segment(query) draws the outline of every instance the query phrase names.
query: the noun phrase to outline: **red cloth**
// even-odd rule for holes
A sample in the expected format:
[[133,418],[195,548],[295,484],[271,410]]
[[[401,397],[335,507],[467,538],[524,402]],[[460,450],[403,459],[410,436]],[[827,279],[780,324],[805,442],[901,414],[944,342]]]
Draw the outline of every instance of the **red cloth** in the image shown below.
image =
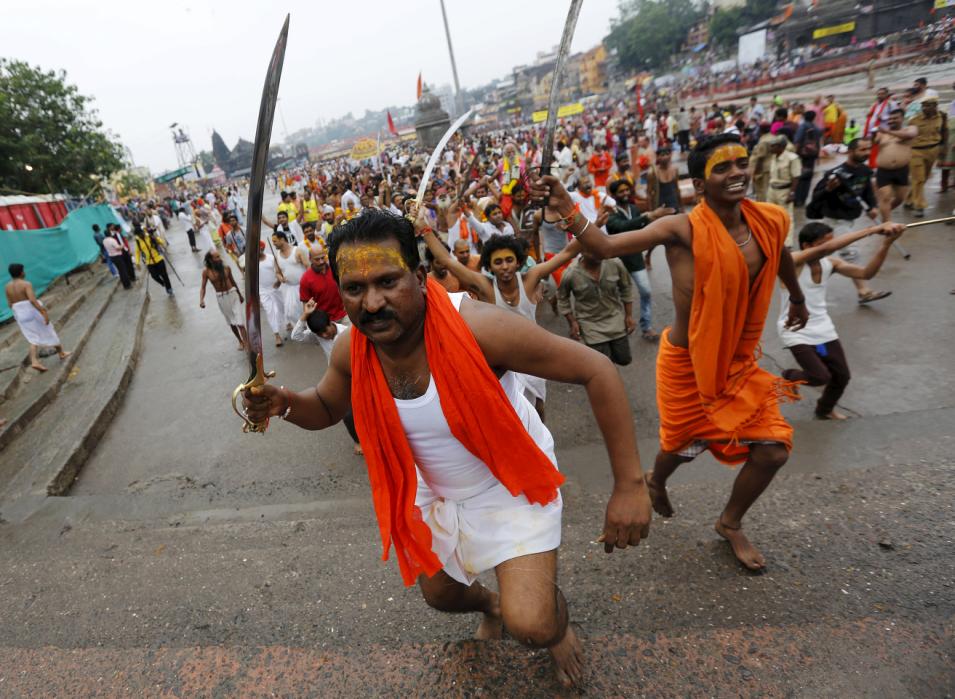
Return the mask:
[[330,267],[326,266],[325,272],[321,274],[316,273],[310,266],[305,272],[300,281],[300,299],[303,303],[314,298],[318,308],[326,312],[331,320],[337,321],[343,318],[345,314],[338,287],[332,275]]
[[610,170],[613,164],[613,160],[611,156],[606,150],[600,153],[592,155],[588,163],[588,171],[592,174],[595,187],[603,187],[606,185]]
[[[468,327],[443,288],[430,277],[427,282],[424,346],[442,410],[452,433],[470,453],[482,460],[513,496],[523,494],[532,503],[544,505],[554,500],[564,479],[526,430]],[[383,548],[382,559],[386,561],[393,543],[404,583],[410,587],[420,575],[434,576],[442,567],[431,547],[431,532],[415,502],[417,479],[413,453],[408,442],[394,400],[372,343],[353,325],[351,332],[351,400],[356,430],[364,452]]]

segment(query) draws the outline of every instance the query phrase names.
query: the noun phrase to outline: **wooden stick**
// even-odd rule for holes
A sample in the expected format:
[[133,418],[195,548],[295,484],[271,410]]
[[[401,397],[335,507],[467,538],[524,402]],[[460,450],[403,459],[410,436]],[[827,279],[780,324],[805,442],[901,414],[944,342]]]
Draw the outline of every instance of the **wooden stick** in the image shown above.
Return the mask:
[[940,223],[955,222],[955,215],[947,217],[923,221],[914,222],[912,223],[906,224],[906,228],[909,228],[934,224]]

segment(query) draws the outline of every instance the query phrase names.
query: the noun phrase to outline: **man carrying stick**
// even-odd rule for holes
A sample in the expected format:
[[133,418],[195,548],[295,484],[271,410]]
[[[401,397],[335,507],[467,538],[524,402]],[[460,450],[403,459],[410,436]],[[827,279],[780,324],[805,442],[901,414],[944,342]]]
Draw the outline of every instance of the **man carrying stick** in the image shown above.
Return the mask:
[[748,154],[736,135],[722,134],[698,143],[689,156],[687,168],[702,202],[688,215],[665,216],[642,229],[607,237],[575,209],[572,200],[557,180],[547,175],[533,184],[532,197],[545,202],[545,220],[560,220],[590,254],[604,258],[640,253],[656,245],[665,245],[672,278],[676,321],[663,333],[656,365],[661,447],[647,480],[654,509],[666,518],[674,514],[666,492],[666,480],[680,466],[708,449],[720,461],[730,464],[745,462],[737,477],[729,500],[714,526],[719,535],[728,540],[737,559],[751,571],[765,568],[764,557],[742,532],[742,518],[788,459],[793,431],[780,414],[778,404],[782,398],[795,397],[790,384],[760,368],[756,362],[757,347],[778,275],[790,293],[786,327],[803,328],[808,316],[791,257],[784,245],[789,228],[788,215],[779,206],[751,202],[744,197],[749,184]]

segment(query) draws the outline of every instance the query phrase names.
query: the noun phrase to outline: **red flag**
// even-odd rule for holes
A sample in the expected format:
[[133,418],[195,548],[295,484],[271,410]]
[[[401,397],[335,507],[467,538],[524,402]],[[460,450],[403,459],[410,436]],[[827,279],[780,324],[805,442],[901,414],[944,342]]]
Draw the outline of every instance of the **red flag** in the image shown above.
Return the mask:
[[417,81],[417,100],[421,99],[423,88],[422,78],[422,74],[419,70],[419,75]]
[[393,121],[392,114],[391,116],[390,111],[387,111],[387,124],[389,132],[394,136],[398,137],[398,132]]

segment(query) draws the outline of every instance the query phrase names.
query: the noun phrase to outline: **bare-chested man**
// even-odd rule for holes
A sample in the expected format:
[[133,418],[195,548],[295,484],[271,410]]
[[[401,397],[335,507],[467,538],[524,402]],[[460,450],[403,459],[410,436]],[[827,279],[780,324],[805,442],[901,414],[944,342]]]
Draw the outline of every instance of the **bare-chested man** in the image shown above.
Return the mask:
[[60,359],[66,359],[72,352],[65,351],[50,321],[47,310],[37,298],[32,284],[25,279],[24,265],[17,263],[9,264],[8,271],[12,279],[5,287],[6,300],[22,333],[29,344],[29,356],[31,368],[43,373],[48,369],[39,361],[38,350],[40,346],[54,346]]
[[200,308],[205,308],[205,296],[207,283],[211,283],[216,293],[218,306],[226,321],[239,343],[239,350],[245,350],[247,338],[241,306],[243,298],[233,277],[231,268],[225,265],[218,250],[212,249],[206,253],[204,260],[205,268],[202,273],[202,278],[200,292]]
[[701,202],[690,214],[665,216],[641,229],[607,236],[574,210],[572,199],[552,176],[533,183],[532,197],[544,201],[546,220],[561,220],[587,251],[602,258],[640,253],[654,245],[664,245],[672,279],[675,320],[662,334],[657,361],[657,399],[660,416],[660,449],[652,472],[646,476],[655,511],[666,517],[674,514],[665,488],[668,479],[679,466],[707,450],[725,464],[743,463],[727,503],[714,525],[718,534],[728,540],[737,559],[751,571],[765,568],[765,559],[742,531],[742,518],[787,461],[792,442],[792,429],[779,413],[780,396],[795,397],[788,383],[757,366],[755,355],[778,276],[790,294],[785,327],[792,329],[804,327],[808,318],[805,302],[785,240],[789,229],[788,215],[778,206],[747,201],[749,154],[737,135],[722,134],[700,141],[688,157],[688,171]]
[[892,211],[904,201],[909,189],[909,165],[912,155],[911,143],[918,134],[917,126],[903,126],[904,110],[895,107],[889,114],[888,125],[879,125],[876,140],[878,147],[876,163],[876,180],[879,211],[883,222],[889,222]]

